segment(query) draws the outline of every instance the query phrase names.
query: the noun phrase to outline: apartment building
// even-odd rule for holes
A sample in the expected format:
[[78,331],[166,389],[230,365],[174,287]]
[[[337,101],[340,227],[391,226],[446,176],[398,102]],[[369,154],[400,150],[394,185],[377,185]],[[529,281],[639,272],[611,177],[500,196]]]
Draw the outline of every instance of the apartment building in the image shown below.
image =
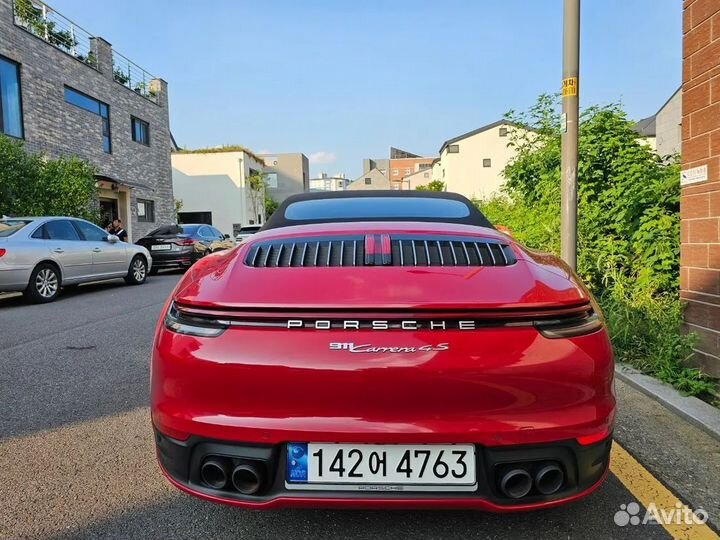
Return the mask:
[[264,154],[260,155],[264,163],[263,171],[267,187],[267,193],[273,200],[279,203],[283,201],[289,196],[310,190],[309,167],[308,157],[301,153],[283,153],[281,154]]
[[263,188],[252,180],[262,173],[265,163],[261,157],[242,147],[232,147],[191,150],[182,150],[172,154],[172,178],[175,196],[183,204],[177,216],[180,223],[203,223],[212,225],[225,234],[237,235],[242,226],[264,223],[265,209]]
[[414,174],[421,170],[431,168],[434,158],[430,157],[425,157],[403,150],[391,146],[389,155],[389,159],[379,158],[367,158],[363,160],[363,174],[367,174],[374,169],[378,170],[387,177],[392,189],[409,189],[406,177]]
[[170,160],[171,142],[169,123],[167,83],[115,51],[108,41],[92,34],[39,0],[0,0],[0,134],[24,140],[27,151],[42,153],[54,158],[65,155],[76,155],[96,166],[100,208],[105,221],[118,217],[123,220],[131,240],[137,239],[158,225],[173,222],[175,214]]
[[329,176],[327,173],[323,172],[320,177],[311,179],[309,183],[309,191],[342,191],[346,190],[351,182],[345,175],[344,173],[339,173],[333,176]]

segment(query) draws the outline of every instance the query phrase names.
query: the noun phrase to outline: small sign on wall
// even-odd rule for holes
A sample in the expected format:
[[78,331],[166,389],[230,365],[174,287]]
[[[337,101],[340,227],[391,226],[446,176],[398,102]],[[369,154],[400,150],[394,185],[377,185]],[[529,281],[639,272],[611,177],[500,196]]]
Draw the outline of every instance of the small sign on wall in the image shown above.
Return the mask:
[[707,181],[708,177],[708,172],[707,165],[704,165],[692,168],[681,171],[681,186]]

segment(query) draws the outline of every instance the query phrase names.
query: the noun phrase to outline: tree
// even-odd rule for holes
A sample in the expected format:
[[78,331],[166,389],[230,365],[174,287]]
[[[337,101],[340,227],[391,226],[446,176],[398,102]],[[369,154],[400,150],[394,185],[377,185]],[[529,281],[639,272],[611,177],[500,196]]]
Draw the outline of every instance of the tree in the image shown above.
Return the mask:
[[25,152],[23,143],[0,134],[0,215],[18,216],[23,215],[63,215],[83,218],[97,222],[99,218],[99,211],[94,166],[76,157],[63,157],[56,159],[47,159],[42,156]]
[[[685,362],[692,353],[693,336],[681,332],[682,308],[679,297],[679,165],[660,158],[641,140],[619,105],[588,107],[581,115],[579,139],[578,194],[578,273],[594,292],[604,311],[617,359],[634,365],[690,394],[709,396],[715,391],[712,382],[697,370],[686,367]],[[511,111],[507,118],[530,129],[513,131],[510,142],[517,154],[503,171],[507,181],[502,195],[478,204],[491,221],[508,227],[516,238],[527,246],[558,254],[560,230],[561,124],[559,100],[555,96],[543,95],[527,112],[519,114]]]
[[266,185],[265,174],[261,172],[255,171],[248,176],[247,181],[250,188],[250,196],[253,213],[254,216],[265,215]]
[[428,191],[443,192],[447,189],[445,183],[439,180],[434,180],[425,185],[420,185],[416,187],[416,190],[421,191]]
[[276,211],[279,205],[278,202],[273,199],[266,193],[265,196],[265,220],[269,219],[272,214]]
[[[679,279],[679,166],[675,163],[667,164],[642,142],[619,105],[588,107],[581,115],[578,176],[578,273],[596,290],[600,290],[608,275],[619,273],[656,292],[676,290]],[[513,131],[510,140],[517,154],[503,172],[507,180],[504,195],[482,205],[489,217],[508,227],[527,244],[555,253],[559,253],[560,209],[560,144],[561,130],[559,102],[554,96],[543,95],[527,113],[509,112],[508,118],[531,129]]]

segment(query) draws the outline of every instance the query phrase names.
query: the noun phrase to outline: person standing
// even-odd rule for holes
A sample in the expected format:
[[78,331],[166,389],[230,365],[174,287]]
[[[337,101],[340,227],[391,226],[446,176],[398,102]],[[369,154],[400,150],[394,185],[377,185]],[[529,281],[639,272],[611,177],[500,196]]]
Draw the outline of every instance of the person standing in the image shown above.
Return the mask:
[[112,229],[110,233],[118,237],[120,241],[128,242],[128,235],[123,226],[122,219],[116,218],[112,223]]

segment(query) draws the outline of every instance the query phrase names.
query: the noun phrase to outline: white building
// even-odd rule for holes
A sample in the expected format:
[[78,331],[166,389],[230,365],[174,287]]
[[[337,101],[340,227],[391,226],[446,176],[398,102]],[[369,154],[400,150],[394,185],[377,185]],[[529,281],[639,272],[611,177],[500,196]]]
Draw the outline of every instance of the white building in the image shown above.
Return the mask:
[[505,181],[503,170],[516,153],[508,143],[513,130],[525,128],[506,120],[500,120],[445,141],[440,149],[440,162],[432,164],[432,180],[439,180],[445,183],[447,191],[459,193],[469,198],[487,199],[498,193]]
[[671,155],[680,154],[682,135],[681,131],[682,115],[682,89],[678,88],[653,116],[639,120],[633,128],[642,136],[647,144],[662,157]]
[[343,191],[347,189],[351,181],[346,177],[344,173],[339,173],[334,176],[330,176],[326,173],[322,172],[320,177],[311,179],[309,183],[309,189],[312,191]]
[[172,173],[174,197],[183,203],[177,217],[180,223],[202,223],[211,224],[225,234],[230,234],[234,237],[242,226],[263,223],[265,211],[263,190],[252,190],[248,178],[252,175],[263,171],[264,162],[260,157],[240,147],[229,147],[225,149],[209,149],[177,152],[172,154]]

